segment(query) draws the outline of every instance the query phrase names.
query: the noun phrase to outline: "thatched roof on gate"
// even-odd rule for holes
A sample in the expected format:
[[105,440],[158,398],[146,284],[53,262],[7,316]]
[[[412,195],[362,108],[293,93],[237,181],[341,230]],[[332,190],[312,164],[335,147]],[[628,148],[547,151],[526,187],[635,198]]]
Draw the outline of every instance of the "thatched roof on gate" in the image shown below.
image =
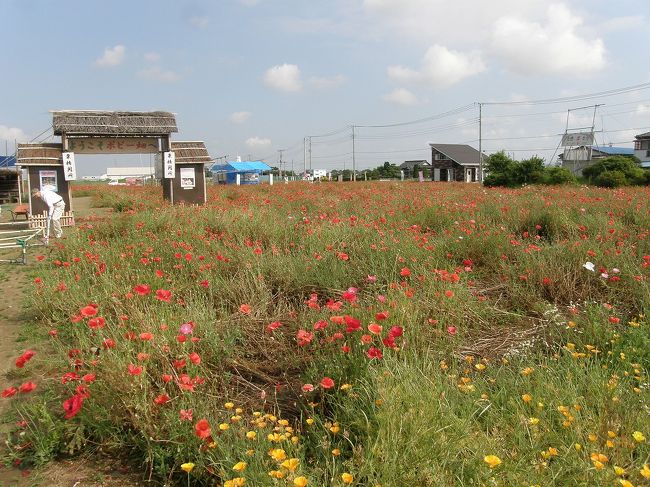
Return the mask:
[[206,163],[213,162],[203,141],[171,141],[171,149],[175,154],[175,164],[192,163]]
[[174,113],[160,111],[150,112],[89,111],[73,111],[63,110],[61,111],[52,111],[53,117],[53,130],[55,135],[69,134],[98,135],[167,135],[173,132],[178,132]]
[[60,166],[62,163],[62,144],[58,143],[42,143],[38,144],[18,144],[16,166],[41,165],[49,165]]

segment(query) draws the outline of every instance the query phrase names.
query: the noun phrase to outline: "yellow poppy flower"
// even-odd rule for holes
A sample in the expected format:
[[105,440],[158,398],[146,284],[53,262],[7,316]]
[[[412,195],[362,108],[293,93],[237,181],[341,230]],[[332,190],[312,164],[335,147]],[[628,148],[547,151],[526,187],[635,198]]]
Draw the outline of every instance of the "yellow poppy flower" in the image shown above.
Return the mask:
[[299,459],[295,458],[291,458],[282,462],[281,465],[284,468],[292,472],[296,470],[299,464]]
[[294,486],[297,487],[303,487],[307,486],[308,482],[308,479],[303,476],[301,476],[294,479]]
[[247,462],[240,461],[234,465],[232,469],[235,471],[240,472],[241,472],[245,470],[247,466]]
[[489,468],[491,468],[491,469],[496,467],[502,463],[501,459],[498,456],[494,455],[488,455],[484,457],[484,462],[488,464]]

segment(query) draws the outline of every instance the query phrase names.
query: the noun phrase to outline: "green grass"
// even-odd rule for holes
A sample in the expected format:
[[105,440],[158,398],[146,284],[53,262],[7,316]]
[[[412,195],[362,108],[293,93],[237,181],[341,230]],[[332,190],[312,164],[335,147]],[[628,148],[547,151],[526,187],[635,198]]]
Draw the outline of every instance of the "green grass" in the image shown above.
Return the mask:
[[[243,475],[250,485],[291,485],[295,477],[308,476],[311,485],[343,485],[342,473],[352,474],[354,485],[611,485],[620,477],[640,486],[647,480],[639,473],[648,460],[648,443],[633,440],[635,430],[650,437],[647,407],[650,336],[646,315],[649,309],[650,201],[647,189],[528,188],[498,191],[463,185],[394,184],[298,185],[289,187],[212,188],[207,208],[163,206],[156,188],[129,188],[101,193],[105,203],[124,211],[103,222],[82,226],[36,268],[33,301],[41,337],[52,330],[42,397],[16,396],[10,401],[29,421],[23,435],[33,439],[33,447],[13,452],[27,464],[41,464],[69,447],[94,444],[125,453],[160,479],[183,485],[189,478],[179,465],[194,462],[190,483],[209,486]],[[61,405],[82,384],[88,395],[78,415],[65,421]],[[294,472],[269,456],[269,450],[281,448],[300,463]],[[92,302],[106,323],[92,328],[90,319],[76,316]],[[198,438],[193,429],[200,418],[207,418],[213,433],[209,439]],[[193,322],[195,342],[178,340],[180,324]],[[157,289],[172,291],[170,303],[155,299]],[[496,454],[503,463],[491,469],[483,459]],[[137,285],[150,285],[151,293],[141,296],[134,290]],[[180,411],[192,409],[193,420],[179,420]],[[360,322],[360,329],[347,331],[350,316]],[[331,390],[319,385],[324,376],[334,380]],[[242,473],[231,470],[241,460],[249,463]],[[607,455],[601,469],[590,455]],[[144,368],[139,375],[129,375],[128,365]],[[394,344],[382,342],[396,326]],[[153,402],[163,393],[170,398],[166,405]],[[597,273],[582,267],[588,260],[595,263]],[[94,373],[95,379],[84,385],[81,376]],[[80,376],[62,384],[65,372]],[[274,321],[282,325],[271,333],[266,327]],[[193,393],[178,386],[192,381]],[[271,471],[282,472],[283,479],[271,479]],[[197,353],[201,363],[190,362],[190,353]],[[314,334],[300,345],[296,337]],[[384,358],[368,358],[379,350]]]

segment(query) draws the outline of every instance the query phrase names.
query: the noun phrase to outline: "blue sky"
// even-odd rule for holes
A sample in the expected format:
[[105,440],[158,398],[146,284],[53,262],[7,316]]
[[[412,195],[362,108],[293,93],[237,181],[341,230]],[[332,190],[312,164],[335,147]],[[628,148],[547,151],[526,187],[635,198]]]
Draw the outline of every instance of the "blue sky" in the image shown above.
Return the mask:
[[[560,103],[533,104],[529,102],[603,92],[650,82],[650,65],[644,52],[650,44],[650,3],[646,0],[564,0],[491,0],[321,0],[142,0],[136,1],[0,0],[3,75],[0,81],[0,152],[13,150],[14,139],[25,143],[45,131],[37,140],[46,140],[53,109],[164,110],[176,113],[179,130],[173,140],[205,140],[212,157],[241,155],[276,163],[281,148],[288,167],[303,168],[303,137],[338,132],[328,137],[312,137],[312,168],[352,167],[352,126],[385,125],[428,119],[422,122],[386,127],[356,127],[355,154],[357,168],[375,167],[386,161],[429,158],[428,143],[466,143],[478,147],[478,102],[520,102],[482,106],[483,148],[488,152],[505,149],[517,158],[538,154],[549,161],[556,152],[569,110],[600,103],[596,116],[597,143],[631,147],[635,134],[650,131],[650,87],[585,100],[575,99]],[[78,169],[79,175],[99,174],[106,165],[131,164],[133,157],[105,162],[85,155]],[[571,111],[570,128],[592,125],[593,109]]]

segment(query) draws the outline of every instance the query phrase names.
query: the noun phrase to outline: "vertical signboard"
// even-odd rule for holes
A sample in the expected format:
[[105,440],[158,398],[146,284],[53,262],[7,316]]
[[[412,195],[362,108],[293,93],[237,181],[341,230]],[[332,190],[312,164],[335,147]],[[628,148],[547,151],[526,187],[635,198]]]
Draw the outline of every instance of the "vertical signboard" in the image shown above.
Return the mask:
[[163,174],[164,178],[175,178],[175,154],[173,151],[163,152]]
[[69,181],[76,180],[76,172],[75,157],[74,152],[63,152],[62,155],[64,171],[64,180]]

